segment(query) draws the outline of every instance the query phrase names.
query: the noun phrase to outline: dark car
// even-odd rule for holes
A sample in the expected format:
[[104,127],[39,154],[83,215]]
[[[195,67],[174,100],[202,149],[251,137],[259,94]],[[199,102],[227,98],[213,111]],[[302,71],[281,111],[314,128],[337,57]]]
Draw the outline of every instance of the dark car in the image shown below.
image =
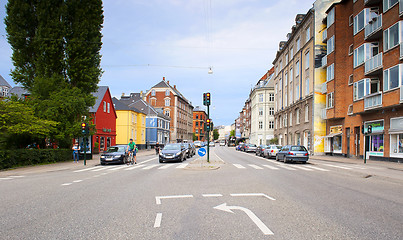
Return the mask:
[[241,151],[242,151],[242,149],[245,144],[243,143],[239,143],[235,148],[236,150]]
[[185,160],[187,155],[185,146],[183,144],[179,143],[171,143],[173,144],[168,144],[160,151],[159,158],[159,162],[161,163],[167,161],[177,161],[181,162]]
[[195,155],[196,152],[194,147],[193,147],[191,143],[183,143],[184,147],[185,145],[186,151],[186,158],[190,158]]
[[268,147],[265,145],[261,145],[257,147],[256,150],[256,155],[258,156],[262,156],[263,158],[264,154],[264,150]]
[[102,153],[100,157],[100,161],[101,165],[104,165],[108,163],[120,163],[122,164],[127,163],[128,156],[126,153],[126,151],[127,145],[116,145],[110,147],[104,152]]
[[281,148],[281,150],[277,152],[276,159],[277,161],[281,161],[281,159],[285,163],[289,161],[292,162],[302,162],[306,163],[307,162],[309,158],[309,154],[305,147],[300,145],[288,145]]

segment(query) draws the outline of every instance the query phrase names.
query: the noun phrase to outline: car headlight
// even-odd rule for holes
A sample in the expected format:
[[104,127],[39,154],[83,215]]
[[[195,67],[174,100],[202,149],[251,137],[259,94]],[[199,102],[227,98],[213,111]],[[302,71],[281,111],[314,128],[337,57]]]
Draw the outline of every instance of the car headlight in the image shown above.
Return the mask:
[[179,152],[174,155],[177,156],[178,156],[182,153],[180,152]]
[[103,159],[106,157],[104,156],[99,157],[102,159]]
[[163,157],[164,157],[164,154],[161,152],[158,154]]
[[117,155],[119,156],[114,156],[113,159],[118,159],[122,156]]

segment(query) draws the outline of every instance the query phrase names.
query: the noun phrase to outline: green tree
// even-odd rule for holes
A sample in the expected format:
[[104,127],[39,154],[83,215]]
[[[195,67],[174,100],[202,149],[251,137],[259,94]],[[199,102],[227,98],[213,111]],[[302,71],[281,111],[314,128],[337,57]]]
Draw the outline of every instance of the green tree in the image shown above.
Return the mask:
[[5,19],[8,40],[13,50],[12,60],[15,67],[11,74],[15,82],[21,84],[30,92],[36,116],[58,122],[58,130],[52,133],[62,147],[66,147],[71,144],[71,138],[78,135],[81,116],[88,116],[88,109],[95,104],[95,99],[91,93],[96,91],[102,71],[100,67],[102,39],[101,31],[103,22],[102,0],[49,0],[45,1],[9,0],[6,7],[7,15]]
[[235,130],[231,130],[230,133],[229,137],[235,137]]
[[19,101],[15,99],[8,99],[5,101],[0,101],[0,148],[7,148],[24,147],[28,144],[46,137],[50,135],[56,130],[57,122],[42,119],[34,115],[34,109],[30,101]]
[[219,138],[219,134],[218,129],[214,129],[213,132],[213,139],[216,140]]

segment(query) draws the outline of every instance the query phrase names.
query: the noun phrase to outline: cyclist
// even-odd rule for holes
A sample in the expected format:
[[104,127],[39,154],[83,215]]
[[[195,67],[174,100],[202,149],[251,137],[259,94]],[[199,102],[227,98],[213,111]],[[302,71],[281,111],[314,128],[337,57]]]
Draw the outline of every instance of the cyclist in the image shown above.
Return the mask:
[[[132,153],[133,155],[135,165],[136,163],[137,165],[136,159],[136,155],[137,149],[136,145],[133,141],[133,139],[130,139],[130,141],[128,145],[128,150],[129,154]],[[130,163],[133,165],[133,162]]]

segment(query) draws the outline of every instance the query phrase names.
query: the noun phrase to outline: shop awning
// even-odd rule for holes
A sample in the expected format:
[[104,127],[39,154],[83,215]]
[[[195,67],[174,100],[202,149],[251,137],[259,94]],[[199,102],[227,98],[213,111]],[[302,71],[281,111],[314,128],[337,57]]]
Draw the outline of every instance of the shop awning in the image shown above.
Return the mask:
[[335,136],[342,135],[342,133],[334,133],[324,136],[326,138],[330,138]]

